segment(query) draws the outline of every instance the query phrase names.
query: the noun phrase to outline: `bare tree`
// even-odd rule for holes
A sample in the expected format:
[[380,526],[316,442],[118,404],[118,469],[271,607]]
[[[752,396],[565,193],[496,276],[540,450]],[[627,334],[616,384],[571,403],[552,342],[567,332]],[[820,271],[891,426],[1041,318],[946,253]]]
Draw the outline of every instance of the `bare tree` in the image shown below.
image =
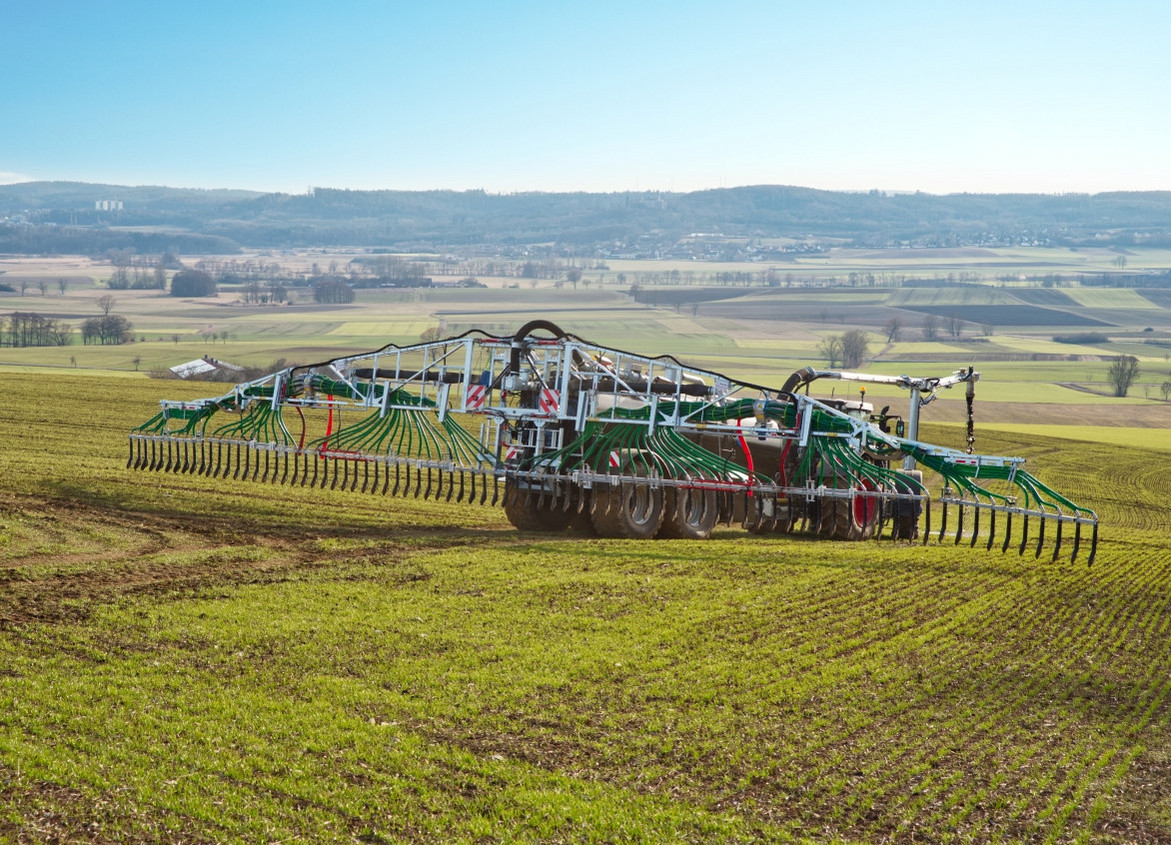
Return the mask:
[[964,321],[956,314],[952,314],[947,317],[945,322],[947,330],[952,338],[960,338],[962,335]]
[[862,364],[869,350],[869,339],[866,331],[859,329],[853,329],[841,335],[843,365],[848,368],[857,368]]
[[1107,370],[1107,378],[1113,388],[1115,397],[1126,397],[1129,389],[1138,377],[1140,370],[1138,359],[1134,356],[1120,355],[1113,359]]
[[935,314],[929,313],[925,315],[923,322],[923,339],[930,341],[935,340],[938,336],[939,331],[938,318]]
[[823,339],[822,343],[818,346],[818,354],[826,360],[828,368],[833,369],[839,365],[843,360],[844,351],[841,335],[830,335]]
[[894,343],[898,341],[902,327],[902,322],[899,317],[895,316],[888,320],[885,326],[885,330],[888,343]]
[[58,288],[61,295],[64,296],[67,290],[68,286],[68,281],[64,277],[60,277],[57,281]]
[[116,303],[115,297],[109,294],[105,294],[96,301],[98,308],[102,311],[103,315],[108,316]]

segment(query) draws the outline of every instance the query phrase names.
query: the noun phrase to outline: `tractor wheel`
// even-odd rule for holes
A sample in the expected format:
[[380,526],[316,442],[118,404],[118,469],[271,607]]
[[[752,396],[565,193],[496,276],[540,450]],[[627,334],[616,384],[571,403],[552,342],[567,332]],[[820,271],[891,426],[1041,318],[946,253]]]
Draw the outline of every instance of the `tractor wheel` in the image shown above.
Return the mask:
[[[894,510],[892,539],[915,540],[918,536],[918,527],[919,517],[922,507],[918,502],[894,501]],[[922,471],[916,470],[910,470],[903,472],[921,484],[923,477]]]
[[514,481],[506,480],[503,501],[506,516],[512,525],[521,531],[561,531],[566,530],[576,513],[566,513],[561,510],[538,506],[539,496],[526,491],[513,489]]
[[715,490],[672,488],[665,493],[665,515],[658,533],[659,538],[682,539],[707,539],[718,521],[719,509]]
[[599,487],[594,489],[595,503],[592,519],[593,526],[599,536],[634,539],[652,539],[659,530],[664,518],[664,492],[662,487],[653,488],[648,484],[626,482],[607,488]]
[[777,504],[775,498],[766,497],[759,494],[746,499],[744,526],[746,530],[756,534],[768,534],[776,530],[778,522],[777,517]]
[[822,516],[820,529],[823,536],[844,540],[863,540],[873,537],[878,523],[878,501],[874,498],[860,494],[852,499],[824,497],[821,502]]

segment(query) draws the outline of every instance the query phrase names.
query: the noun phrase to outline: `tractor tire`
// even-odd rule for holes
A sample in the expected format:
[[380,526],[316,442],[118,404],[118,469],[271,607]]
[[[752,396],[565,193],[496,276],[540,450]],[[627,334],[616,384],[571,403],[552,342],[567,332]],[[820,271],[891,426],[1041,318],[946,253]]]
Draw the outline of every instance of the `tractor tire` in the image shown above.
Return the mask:
[[659,538],[676,539],[708,539],[720,516],[716,492],[713,490],[672,488],[665,491],[665,514],[658,534]]
[[746,499],[743,525],[745,529],[752,533],[761,535],[772,533],[777,529],[777,504],[775,498],[769,498],[761,495],[757,495]]
[[515,528],[522,531],[546,531],[553,532],[566,530],[576,513],[566,513],[561,510],[538,506],[539,496],[534,493],[513,489],[514,482],[506,479],[503,500],[506,517]]
[[598,535],[602,537],[636,539],[651,539],[657,534],[664,520],[664,491],[662,487],[627,482],[618,485],[594,488],[595,503],[592,514],[592,524]]
[[[915,540],[919,535],[919,518],[922,508],[921,504],[917,502],[907,502],[895,501],[894,507],[892,539]],[[916,481],[922,483],[923,475],[920,470],[910,470],[903,473],[910,476]]]
[[822,514],[820,528],[822,536],[835,539],[852,541],[869,539],[874,536],[878,523],[878,503],[874,498],[860,495],[852,499],[824,497],[821,502]]

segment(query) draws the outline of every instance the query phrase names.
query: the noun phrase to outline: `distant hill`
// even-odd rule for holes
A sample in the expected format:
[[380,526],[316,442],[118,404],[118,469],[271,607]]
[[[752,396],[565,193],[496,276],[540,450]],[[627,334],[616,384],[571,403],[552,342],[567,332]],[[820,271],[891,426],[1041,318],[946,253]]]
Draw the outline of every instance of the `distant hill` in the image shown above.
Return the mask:
[[540,246],[586,254],[659,255],[690,239],[710,245],[742,238],[769,242],[778,251],[816,249],[827,244],[869,248],[987,246],[1027,243],[1063,245],[1171,245],[1171,191],[1057,195],[1025,194],[906,194],[837,192],[786,186],[756,186],[692,192],[558,193],[489,194],[482,191],[362,191],[318,189],[303,195],[55,182],[35,182],[0,186],[0,252],[75,251],[78,245],[141,247],[170,239],[184,243],[183,252],[224,252],[233,246],[283,248],[348,245],[400,249],[490,245],[498,249]]

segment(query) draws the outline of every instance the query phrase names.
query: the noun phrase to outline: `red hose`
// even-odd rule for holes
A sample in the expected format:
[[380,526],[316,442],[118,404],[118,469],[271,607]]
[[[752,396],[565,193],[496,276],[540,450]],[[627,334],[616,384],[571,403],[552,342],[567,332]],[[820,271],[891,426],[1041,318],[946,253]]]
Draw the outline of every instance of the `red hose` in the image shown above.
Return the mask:
[[754,465],[752,455],[744,435],[740,434],[738,439],[744,455],[748,472],[749,478],[747,482],[747,495],[752,497],[752,489],[754,469]]

